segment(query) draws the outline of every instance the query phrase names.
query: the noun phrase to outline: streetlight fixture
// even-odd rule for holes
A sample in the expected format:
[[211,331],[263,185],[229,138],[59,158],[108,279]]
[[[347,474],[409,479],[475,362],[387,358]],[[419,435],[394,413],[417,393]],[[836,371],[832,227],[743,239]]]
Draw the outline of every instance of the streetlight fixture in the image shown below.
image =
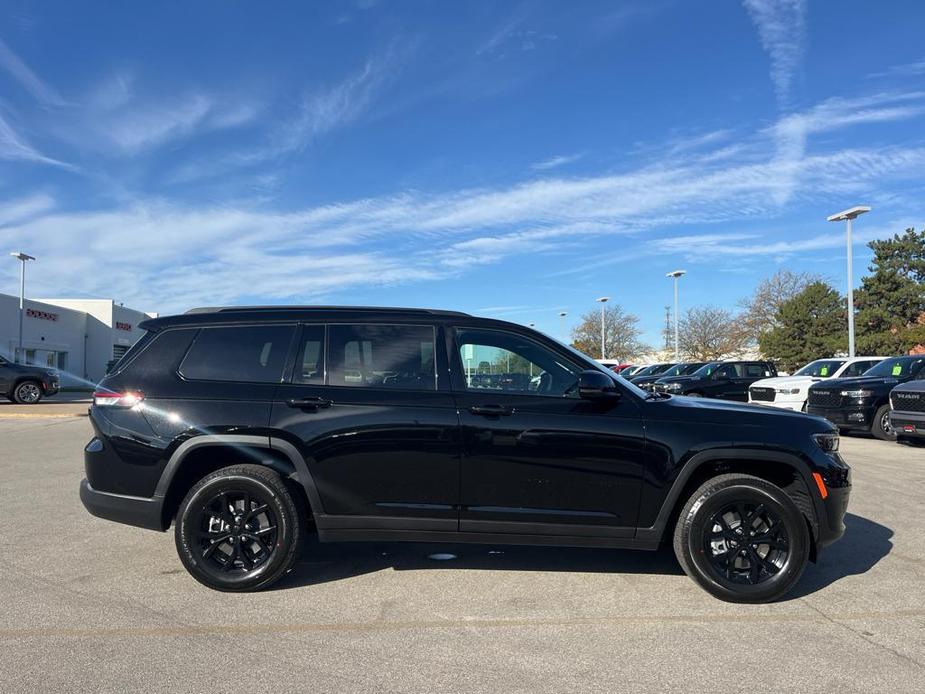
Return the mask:
[[606,359],[605,340],[605,304],[609,299],[611,297],[601,297],[595,300],[601,304],[601,360]]
[[853,299],[852,240],[852,223],[858,216],[872,210],[869,206],[856,206],[827,217],[828,222],[846,221],[847,261],[847,273],[848,277],[847,291],[849,359],[855,356],[854,304]]
[[20,282],[19,315],[19,331],[17,355],[18,359],[13,360],[18,362],[20,358],[25,362],[23,348],[23,327],[24,305],[25,269],[26,261],[33,260],[37,258],[22,252],[13,252],[9,254],[21,261]]
[[666,277],[674,279],[674,343],[675,357],[676,361],[680,362],[679,342],[679,278],[686,274],[686,270],[676,270],[666,274]]
[[564,320],[568,313],[562,310],[559,314],[560,339],[564,344],[565,340],[565,322]]

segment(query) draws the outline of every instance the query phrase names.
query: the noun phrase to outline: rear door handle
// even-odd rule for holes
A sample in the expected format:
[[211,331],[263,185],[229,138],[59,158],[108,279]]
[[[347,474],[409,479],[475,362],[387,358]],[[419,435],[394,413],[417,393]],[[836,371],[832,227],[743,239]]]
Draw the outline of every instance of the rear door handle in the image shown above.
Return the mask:
[[469,408],[470,413],[482,416],[508,416],[514,413],[513,408],[502,405],[474,405]]
[[319,397],[308,397],[304,398],[295,398],[286,400],[286,404],[290,407],[300,409],[315,411],[319,409],[329,407],[333,404],[332,400]]

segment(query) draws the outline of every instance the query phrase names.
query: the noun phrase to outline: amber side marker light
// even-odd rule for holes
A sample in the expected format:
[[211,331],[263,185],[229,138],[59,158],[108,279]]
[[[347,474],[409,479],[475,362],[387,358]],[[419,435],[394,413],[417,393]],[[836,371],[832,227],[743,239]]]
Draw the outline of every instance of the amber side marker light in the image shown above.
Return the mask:
[[822,499],[826,499],[828,495],[828,491],[826,487],[823,479],[820,473],[815,473],[815,471],[812,475],[816,483],[820,493]]

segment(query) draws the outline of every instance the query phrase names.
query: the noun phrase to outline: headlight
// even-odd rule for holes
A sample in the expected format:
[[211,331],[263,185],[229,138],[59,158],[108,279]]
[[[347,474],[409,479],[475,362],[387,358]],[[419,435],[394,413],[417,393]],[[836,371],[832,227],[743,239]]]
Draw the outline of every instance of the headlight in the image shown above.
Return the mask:
[[845,390],[840,392],[841,397],[856,398],[864,398],[869,397],[873,395],[873,391],[864,389],[858,390]]
[[828,453],[833,453],[838,451],[839,447],[839,435],[835,432],[828,432],[813,434],[814,440],[821,450]]
[[781,394],[800,394],[800,388],[780,388],[776,389],[776,393]]
[[665,386],[665,390],[672,391],[680,391],[682,387],[680,383],[670,383]]

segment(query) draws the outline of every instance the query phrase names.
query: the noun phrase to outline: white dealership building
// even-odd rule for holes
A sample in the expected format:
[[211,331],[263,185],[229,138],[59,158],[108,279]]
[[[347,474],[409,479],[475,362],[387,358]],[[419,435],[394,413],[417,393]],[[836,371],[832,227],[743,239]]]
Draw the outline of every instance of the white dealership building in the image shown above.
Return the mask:
[[22,350],[19,349],[19,324],[20,320],[19,297],[0,293],[0,354],[13,361],[60,369],[63,387],[87,385],[98,382],[105,374],[108,362],[121,356],[144,333],[137,325],[144,320],[157,315],[127,308],[111,299],[25,299],[22,321],[23,327]]

